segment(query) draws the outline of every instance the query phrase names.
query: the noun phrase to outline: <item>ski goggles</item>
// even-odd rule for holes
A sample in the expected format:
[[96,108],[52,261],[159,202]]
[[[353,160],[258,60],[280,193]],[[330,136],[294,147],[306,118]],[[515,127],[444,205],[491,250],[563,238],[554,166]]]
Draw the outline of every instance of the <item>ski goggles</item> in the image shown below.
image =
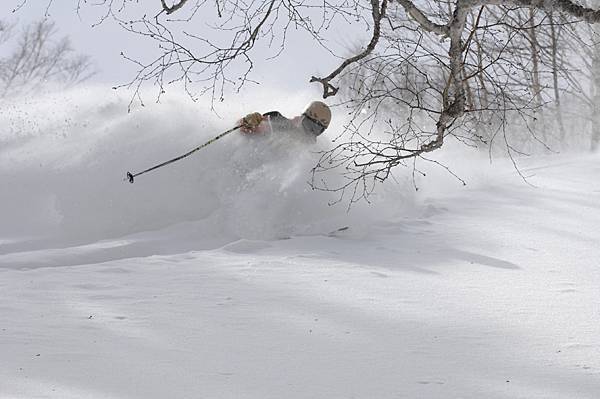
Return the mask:
[[303,115],[302,113],[303,118],[302,119],[302,125],[305,131],[309,132],[314,135],[318,136],[323,133],[326,128],[323,124],[304,113]]

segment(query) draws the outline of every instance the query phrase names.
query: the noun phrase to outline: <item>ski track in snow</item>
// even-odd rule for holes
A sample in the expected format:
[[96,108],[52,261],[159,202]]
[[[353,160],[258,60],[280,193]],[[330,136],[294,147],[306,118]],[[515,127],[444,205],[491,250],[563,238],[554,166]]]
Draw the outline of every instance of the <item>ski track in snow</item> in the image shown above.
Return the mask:
[[[64,99],[45,99],[33,104],[13,104],[12,111],[0,116],[8,127],[0,137],[1,220],[0,233],[0,398],[341,398],[596,399],[600,391],[600,264],[600,159],[597,155],[538,157],[520,163],[534,187],[523,183],[512,169],[500,164],[493,169],[478,161],[452,165],[469,183],[464,189],[434,169],[421,184],[419,194],[410,193],[410,183],[385,185],[374,206],[361,205],[347,214],[345,207],[327,207],[328,195],[307,190],[305,171],[314,159],[277,142],[250,142],[236,135],[196,157],[129,185],[120,180],[125,169],[145,168],[168,153],[177,154],[227,128],[226,124],[176,102],[123,117],[123,100],[116,97],[99,104],[73,92]],[[159,116],[176,107],[182,115],[175,128]],[[78,105],[67,124],[63,119],[70,101]],[[203,122],[207,132],[195,137],[191,132]],[[35,111],[37,117],[17,116]]]

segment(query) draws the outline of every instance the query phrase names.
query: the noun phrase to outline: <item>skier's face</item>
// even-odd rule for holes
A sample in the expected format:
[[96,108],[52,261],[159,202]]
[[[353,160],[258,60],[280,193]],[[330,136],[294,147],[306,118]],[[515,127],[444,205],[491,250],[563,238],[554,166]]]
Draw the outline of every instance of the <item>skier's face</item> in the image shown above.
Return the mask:
[[302,114],[301,119],[301,123],[304,130],[311,135],[318,136],[323,133],[326,128],[321,123],[305,114]]

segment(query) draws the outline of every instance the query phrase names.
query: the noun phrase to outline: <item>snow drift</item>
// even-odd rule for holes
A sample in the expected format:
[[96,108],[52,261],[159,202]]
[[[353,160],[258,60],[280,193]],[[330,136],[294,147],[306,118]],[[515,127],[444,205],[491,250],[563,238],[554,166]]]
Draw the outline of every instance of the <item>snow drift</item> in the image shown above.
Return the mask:
[[[270,239],[302,234],[324,234],[350,223],[363,225],[394,216],[410,202],[410,191],[396,182],[384,188],[373,199],[379,207],[359,204],[348,214],[346,205],[330,206],[338,194],[311,190],[309,185],[310,171],[318,158],[317,152],[326,148],[330,140],[322,138],[317,146],[308,148],[293,142],[283,135],[269,139],[244,136],[236,132],[228,136],[186,159],[139,177],[133,185],[123,181],[126,171],[139,171],[186,152],[231,127],[240,116],[255,110],[266,111],[278,109],[290,117],[301,110],[312,98],[303,94],[279,103],[268,103],[261,99],[244,99],[227,107],[227,115],[220,117],[210,110],[210,104],[194,104],[187,98],[171,98],[159,104],[149,104],[127,113],[128,97],[107,90],[88,88],[61,94],[4,102],[0,116],[0,177],[3,187],[0,197],[0,239],[24,250],[53,246],[81,244],[143,233],[169,228],[172,239],[195,249],[211,248],[240,238],[255,239]],[[287,98],[283,95],[271,94],[270,98]],[[160,245],[154,245],[154,251],[160,252]],[[326,133],[333,138],[335,130]]]

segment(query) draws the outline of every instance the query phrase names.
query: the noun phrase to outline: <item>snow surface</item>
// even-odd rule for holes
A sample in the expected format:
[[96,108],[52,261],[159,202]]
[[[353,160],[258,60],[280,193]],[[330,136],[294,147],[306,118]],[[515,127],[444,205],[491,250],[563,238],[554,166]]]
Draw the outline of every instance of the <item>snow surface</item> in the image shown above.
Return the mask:
[[[188,150],[230,127],[239,115],[255,110],[248,99],[230,108],[231,119],[222,118],[178,98],[126,114],[127,99],[93,88],[61,95],[3,103],[0,112],[0,398],[497,398],[600,398],[600,179],[599,155],[536,157],[522,161],[521,168],[534,186],[523,183],[508,161],[491,165],[477,154],[450,149],[440,156],[469,184],[464,188],[441,169],[432,169],[414,192],[409,175],[387,183],[373,199],[374,205],[360,204],[347,213],[345,205],[329,206],[335,195],[310,190],[306,182],[318,149],[328,148],[325,139],[311,152],[284,139],[266,140],[230,135],[190,158],[138,178],[133,186],[123,181],[125,170],[138,171]],[[276,106],[263,101],[264,111],[278,108],[290,116],[310,99],[301,95]]]

